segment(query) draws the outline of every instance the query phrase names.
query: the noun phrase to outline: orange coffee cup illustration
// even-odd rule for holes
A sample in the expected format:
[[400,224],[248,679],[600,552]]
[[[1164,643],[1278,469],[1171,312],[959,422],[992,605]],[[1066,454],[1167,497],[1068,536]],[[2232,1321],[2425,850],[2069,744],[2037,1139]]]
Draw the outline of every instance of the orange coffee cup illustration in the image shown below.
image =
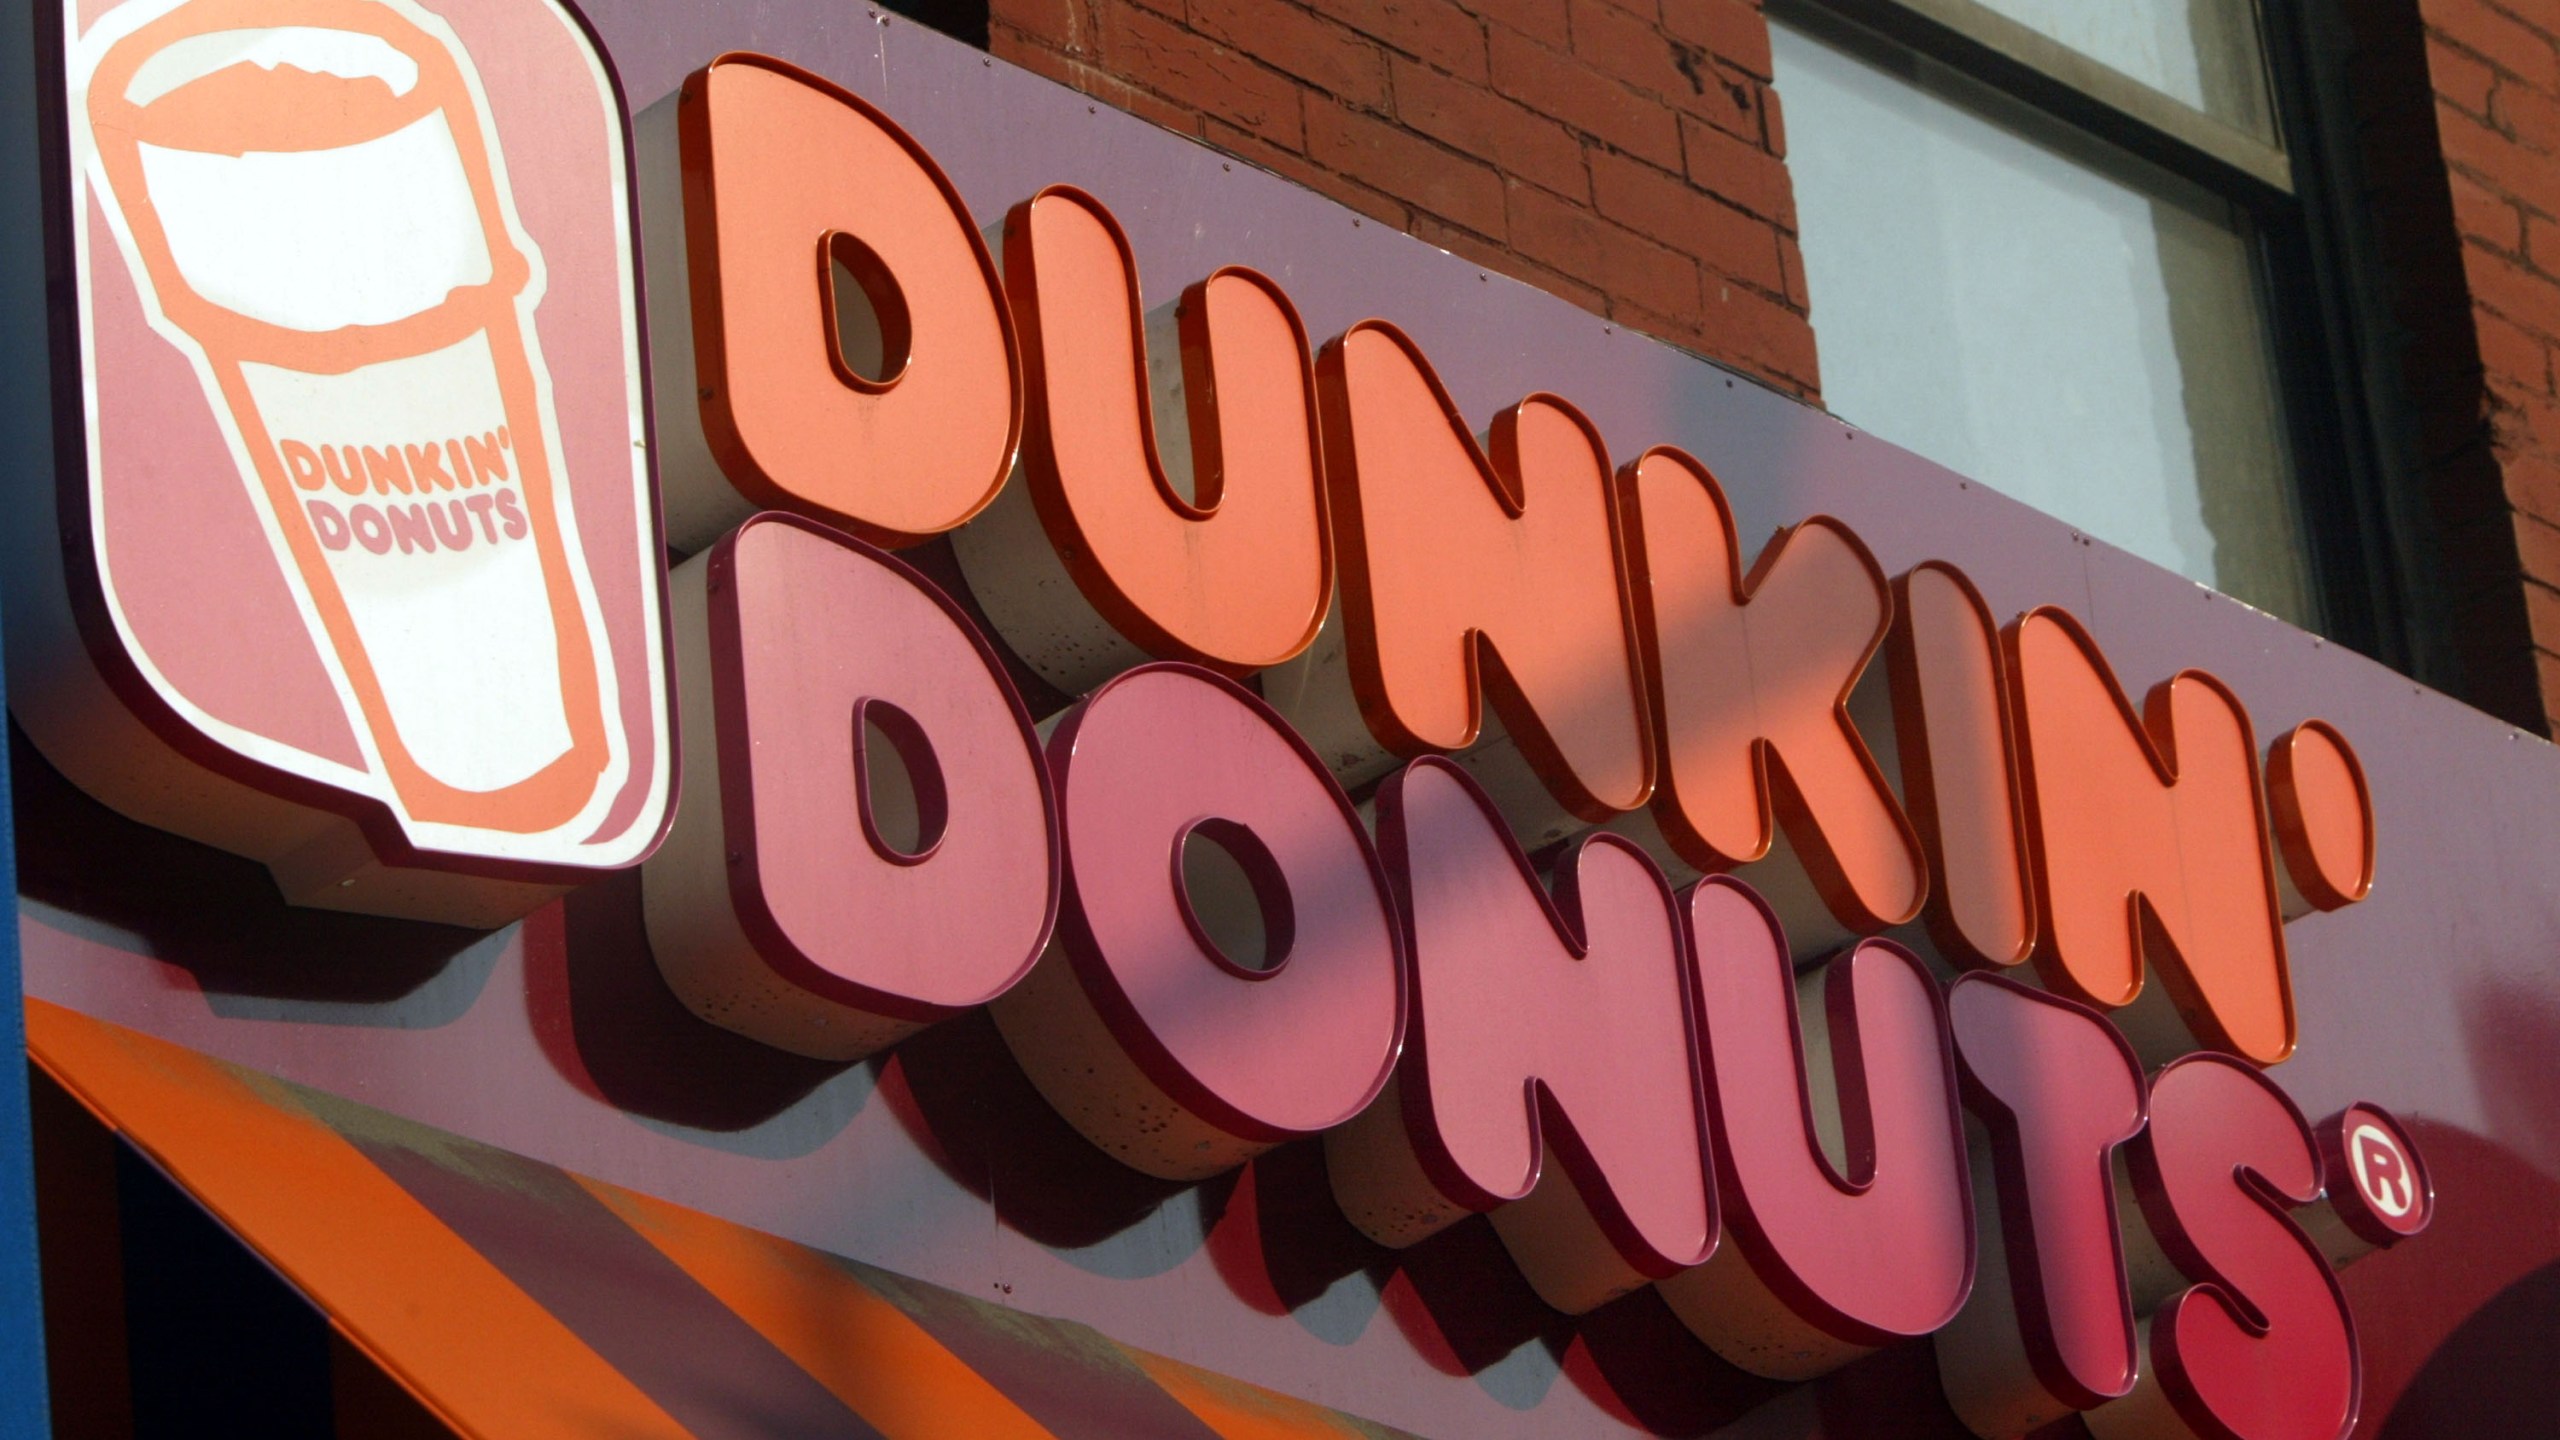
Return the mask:
[[520,222],[473,62],[447,26],[409,0],[185,0],[90,44],[85,101],[74,98],[102,194],[148,298],[194,360],[305,621],[394,806],[408,821],[508,837],[592,827],[627,772],[611,658],[572,507],[550,386],[530,319],[544,287],[542,258]]

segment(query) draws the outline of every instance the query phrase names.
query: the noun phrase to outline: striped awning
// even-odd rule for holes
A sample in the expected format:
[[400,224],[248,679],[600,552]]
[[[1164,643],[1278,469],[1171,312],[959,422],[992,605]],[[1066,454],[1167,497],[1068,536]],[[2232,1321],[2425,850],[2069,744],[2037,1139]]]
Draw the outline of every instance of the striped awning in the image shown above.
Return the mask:
[[1266,1440],[1400,1436],[1398,1432],[1115,1342],[1083,1324],[1033,1316],[847,1260],[229,1064],[44,1002],[28,1002],[29,1047],[38,1064],[329,1316],[336,1329],[459,1434],[489,1437],[966,1437],[970,1440]]

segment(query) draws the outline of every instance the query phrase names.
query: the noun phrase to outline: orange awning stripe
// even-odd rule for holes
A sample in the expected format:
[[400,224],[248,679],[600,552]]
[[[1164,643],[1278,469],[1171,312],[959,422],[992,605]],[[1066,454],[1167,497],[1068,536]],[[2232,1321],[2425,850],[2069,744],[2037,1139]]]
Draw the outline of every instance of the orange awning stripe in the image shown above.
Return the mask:
[[957,1359],[903,1312],[837,1270],[822,1253],[600,1182],[584,1181],[591,1192],[891,1440],[1053,1440],[1050,1434],[994,1386]]
[[1227,1440],[1391,1440],[1405,1434],[1175,1360],[1127,1347],[1121,1347],[1154,1381]]
[[226,1063],[44,1002],[28,1002],[30,1049],[37,1062],[323,1310],[337,1328],[460,1434],[504,1440],[599,1436],[842,1437],[930,1440],[1397,1440],[1401,1433],[1117,1343],[1078,1323],[1032,1316],[844,1259]]
[[291,1087],[43,1002],[29,1001],[29,1051],[50,1076],[169,1175],[295,1286],[322,1306],[338,1329],[449,1424],[467,1436],[585,1439],[600,1434],[682,1437],[687,1432],[348,1142],[295,1103]]

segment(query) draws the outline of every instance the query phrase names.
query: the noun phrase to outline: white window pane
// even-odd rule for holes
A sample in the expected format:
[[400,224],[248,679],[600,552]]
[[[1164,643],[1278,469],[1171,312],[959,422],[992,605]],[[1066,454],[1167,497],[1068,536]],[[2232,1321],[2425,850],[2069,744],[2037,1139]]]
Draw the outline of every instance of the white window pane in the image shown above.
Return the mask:
[[1775,50],[1826,402],[1842,417],[2136,553],[2301,624],[2314,620],[2274,398],[2273,364],[2247,242],[2228,206],[2205,193],[2054,133],[2022,113],[1991,120],[1959,81],[1907,60],[1900,74],[1781,26]]
[[1984,6],[2018,21],[2127,76],[2261,138],[2274,139],[2255,9],[2252,0],[1978,0]]

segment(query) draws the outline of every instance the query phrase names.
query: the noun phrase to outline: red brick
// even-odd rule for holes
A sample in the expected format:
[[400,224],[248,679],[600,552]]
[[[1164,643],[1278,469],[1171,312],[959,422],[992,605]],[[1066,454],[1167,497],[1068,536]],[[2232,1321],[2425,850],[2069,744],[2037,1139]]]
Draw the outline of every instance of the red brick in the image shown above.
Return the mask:
[[1625,329],[1636,331],[1702,356],[1709,356],[1707,337],[1702,328],[1703,317],[1695,314],[1682,320],[1664,316],[1631,303],[1621,303],[1608,310],[1609,318]]
[[1392,71],[1396,113],[1406,124],[1461,151],[1492,162],[1504,171],[1574,199],[1588,198],[1589,189],[1582,144],[1561,125],[1481,87],[1448,77],[1412,62],[1399,60]]
[[1597,315],[1606,313],[1606,296],[1597,288],[1529,260],[1502,245],[1427,216],[1417,216],[1412,231],[1416,237],[1475,262],[1486,273],[1506,276],[1564,299]]
[[1696,43],[1719,59],[1764,81],[1773,76],[1768,19],[1759,9],[1740,0],[1663,0],[1662,24],[1673,37]]
[[2560,651],[2560,589],[2528,581],[2523,587],[2530,630],[2537,651]]
[[2560,282],[2479,247],[2466,247],[2463,256],[2464,273],[2474,305],[2496,313],[2524,328],[2546,336],[2560,335]]
[[1248,163],[1298,183],[1305,183],[1305,177],[1315,174],[1318,169],[1300,153],[1281,149],[1253,134],[1223,120],[1208,117],[1203,123],[1202,137],[1207,143]]
[[1089,63],[1040,48],[1030,48],[1015,58],[1026,68],[1090,96],[1101,102],[1179,134],[1197,138],[1201,133],[1201,118],[1194,107],[1169,101],[1132,85],[1117,75]]
[[2470,114],[2486,119],[2490,113],[2492,91],[2497,81],[2497,74],[2484,60],[2431,36],[2426,45],[2429,80],[2436,94]]
[[[2473,392],[2482,398],[2483,423],[2475,423],[2462,438],[2462,444],[2477,439],[2484,430],[2493,448],[2500,454],[2548,450],[2552,436],[2553,398],[2548,388],[2502,371],[2478,372]],[[2447,460],[2445,469],[2458,463],[2459,443],[2454,457]]]
[[1476,15],[1450,0],[1313,0],[1315,9],[1400,51],[1465,80],[1484,85],[1489,76],[1483,25]]
[[1626,300],[1677,318],[1696,315],[1699,310],[1699,278],[1694,260],[1541,191],[1514,183],[1509,186],[1509,241],[1523,254],[1602,287],[1615,300]]
[[2505,194],[2545,214],[2560,214],[2560,168],[2485,124],[2441,102],[2435,107],[2445,160],[2452,166],[2469,171],[2489,189]]
[[1642,94],[1660,97],[1731,132],[1758,142],[1764,130],[1758,106],[1759,84],[1694,42],[1672,38],[1656,25],[1605,0],[1572,0],[1573,54],[1590,66],[1621,81]]
[[[2545,274],[2560,276],[2560,221],[2537,215],[2522,216],[2522,253],[2533,268]],[[2460,188],[2469,182],[2460,177],[2455,177],[2458,213],[2461,207]]]
[[1764,150],[1694,118],[1684,117],[1681,126],[1686,172],[1692,181],[1749,212],[1771,220],[1791,232],[1797,227],[1791,180],[1783,163]]
[[2518,510],[2548,524],[2560,525],[2560,464],[2548,458],[2528,455],[2511,455],[2503,458],[2500,465],[2503,493]]
[[[2449,174],[2454,214],[2458,231],[2463,236],[2504,254],[2532,254],[2528,241],[2532,228],[2510,200],[2493,192],[2466,175]],[[2537,257],[2536,264],[2545,270],[2560,274],[2560,229],[2551,232],[2549,262]],[[2539,225],[2550,226],[2552,221],[2537,221]]]
[[1775,88],[1762,87],[1759,98],[1764,128],[1762,141],[1767,153],[1776,158],[1784,159],[1788,152],[1787,147],[1782,96]]
[[2425,18],[2431,30],[2504,72],[2546,89],[2560,88],[2560,56],[2546,37],[2478,0],[2437,0],[2425,6]]
[[1769,291],[1783,293],[1787,285],[1778,254],[1776,229],[1765,219],[1748,215],[1702,193],[1685,178],[1615,154],[1599,153],[1591,157],[1593,193],[1599,213],[1661,243],[1694,256],[1716,271]]
[[990,51],[994,55],[1063,85],[1073,87],[1072,60],[1037,39],[1011,30],[1001,22],[990,22]]
[[2503,378],[2541,393],[2550,394],[2549,356],[2545,341],[2495,314],[2484,311],[2475,316],[2481,362],[2490,376]]
[[1474,11],[1489,21],[1554,49],[1561,50],[1568,46],[1570,35],[1566,0],[1473,0]]
[[2560,529],[2525,516],[2517,516],[2513,521],[2519,563],[2527,576],[2547,584],[2560,585]]
[[1780,257],[1784,281],[1784,296],[1790,307],[1809,311],[1809,293],[1806,282],[1803,257],[1797,238],[1792,235],[1780,233]]
[[1195,31],[1303,80],[1315,88],[1358,106],[1383,108],[1387,92],[1385,59],[1373,43],[1286,0],[1190,0],[1190,20]]
[[2560,25],[2547,13],[2548,7],[2540,0],[2486,0],[2487,8],[2560,47]]
[[1110,67],[1128,80],[1231,123],[1285,149],[1302,149],[1304,138],[1300,88],[1289,79],[1199,35],[1175,27],[1151,14],[1119,5],[1103,11],[1103,57]]
[[1506,30],[1491,31],[1491,69],[1495,89],[1534,110],[1552,116],[1604,143],[1667,167],[1680,163],[1681,147],[1679,123],[1670,109],[1639,95],[1611,77]]
[[990,8],[991,49],[998,27],[1008,28],[1035,42],[1060,51],[1078,53],[1091,42],[1091,23],[1082,0],[1001,0]]
[[2560,149],[2560,103],[2550,94],[2513,82],[2499,85],[2491,99],[2491,119],[2496,126],[2535,150],[2548,154]]
[[1569,0],[1573,54],[1593,67],[1648,94],[1677,99],[1704,94],[1708,81],[1704,72],[1712,60],[1694,46],[1678,46],[1655,24],[1605,0]]
[[1502,235],[1505,209],[1503,180],[1490,166],[1463,158],[1401,127],[1333,105],[1310,102],[1308,109],[1308,155],[1318,163],[1480,234]]
[[[2526,393],[2495,385],[2489,387],[2485,420],[2490,440],[2503,449],[2528,448],[2549,452],[2560,452],[2560,404],[2544,393]],[[2465,427],[2468,434],[2478,434],[2478,426]]]
[[1366,217],[1400,230],[1411,230],[1414,212],[1402,202],[1346,176],[1319,168],[1311,168],[1291,178]]
[[1741,286],[1709,281],[1703,297],[1706,314],[1704,329],[1710,354],[1762,374],[1797,380],[1807,392],[1819,391],[1814,329],[1804,315]]
[[1718,64],[1711,70],[1706,94],[1690,108],[1704,115],[1711,123],[1746,142],[1765,148],[1768,129],[1762,102],[1775,92],[1767,85],[1730,66]]
[[1417,214],[1411,232],[1414,236],[1492,272],[1510,273],[1528,264],[1499,241],[1459,228],[1435,216]]

